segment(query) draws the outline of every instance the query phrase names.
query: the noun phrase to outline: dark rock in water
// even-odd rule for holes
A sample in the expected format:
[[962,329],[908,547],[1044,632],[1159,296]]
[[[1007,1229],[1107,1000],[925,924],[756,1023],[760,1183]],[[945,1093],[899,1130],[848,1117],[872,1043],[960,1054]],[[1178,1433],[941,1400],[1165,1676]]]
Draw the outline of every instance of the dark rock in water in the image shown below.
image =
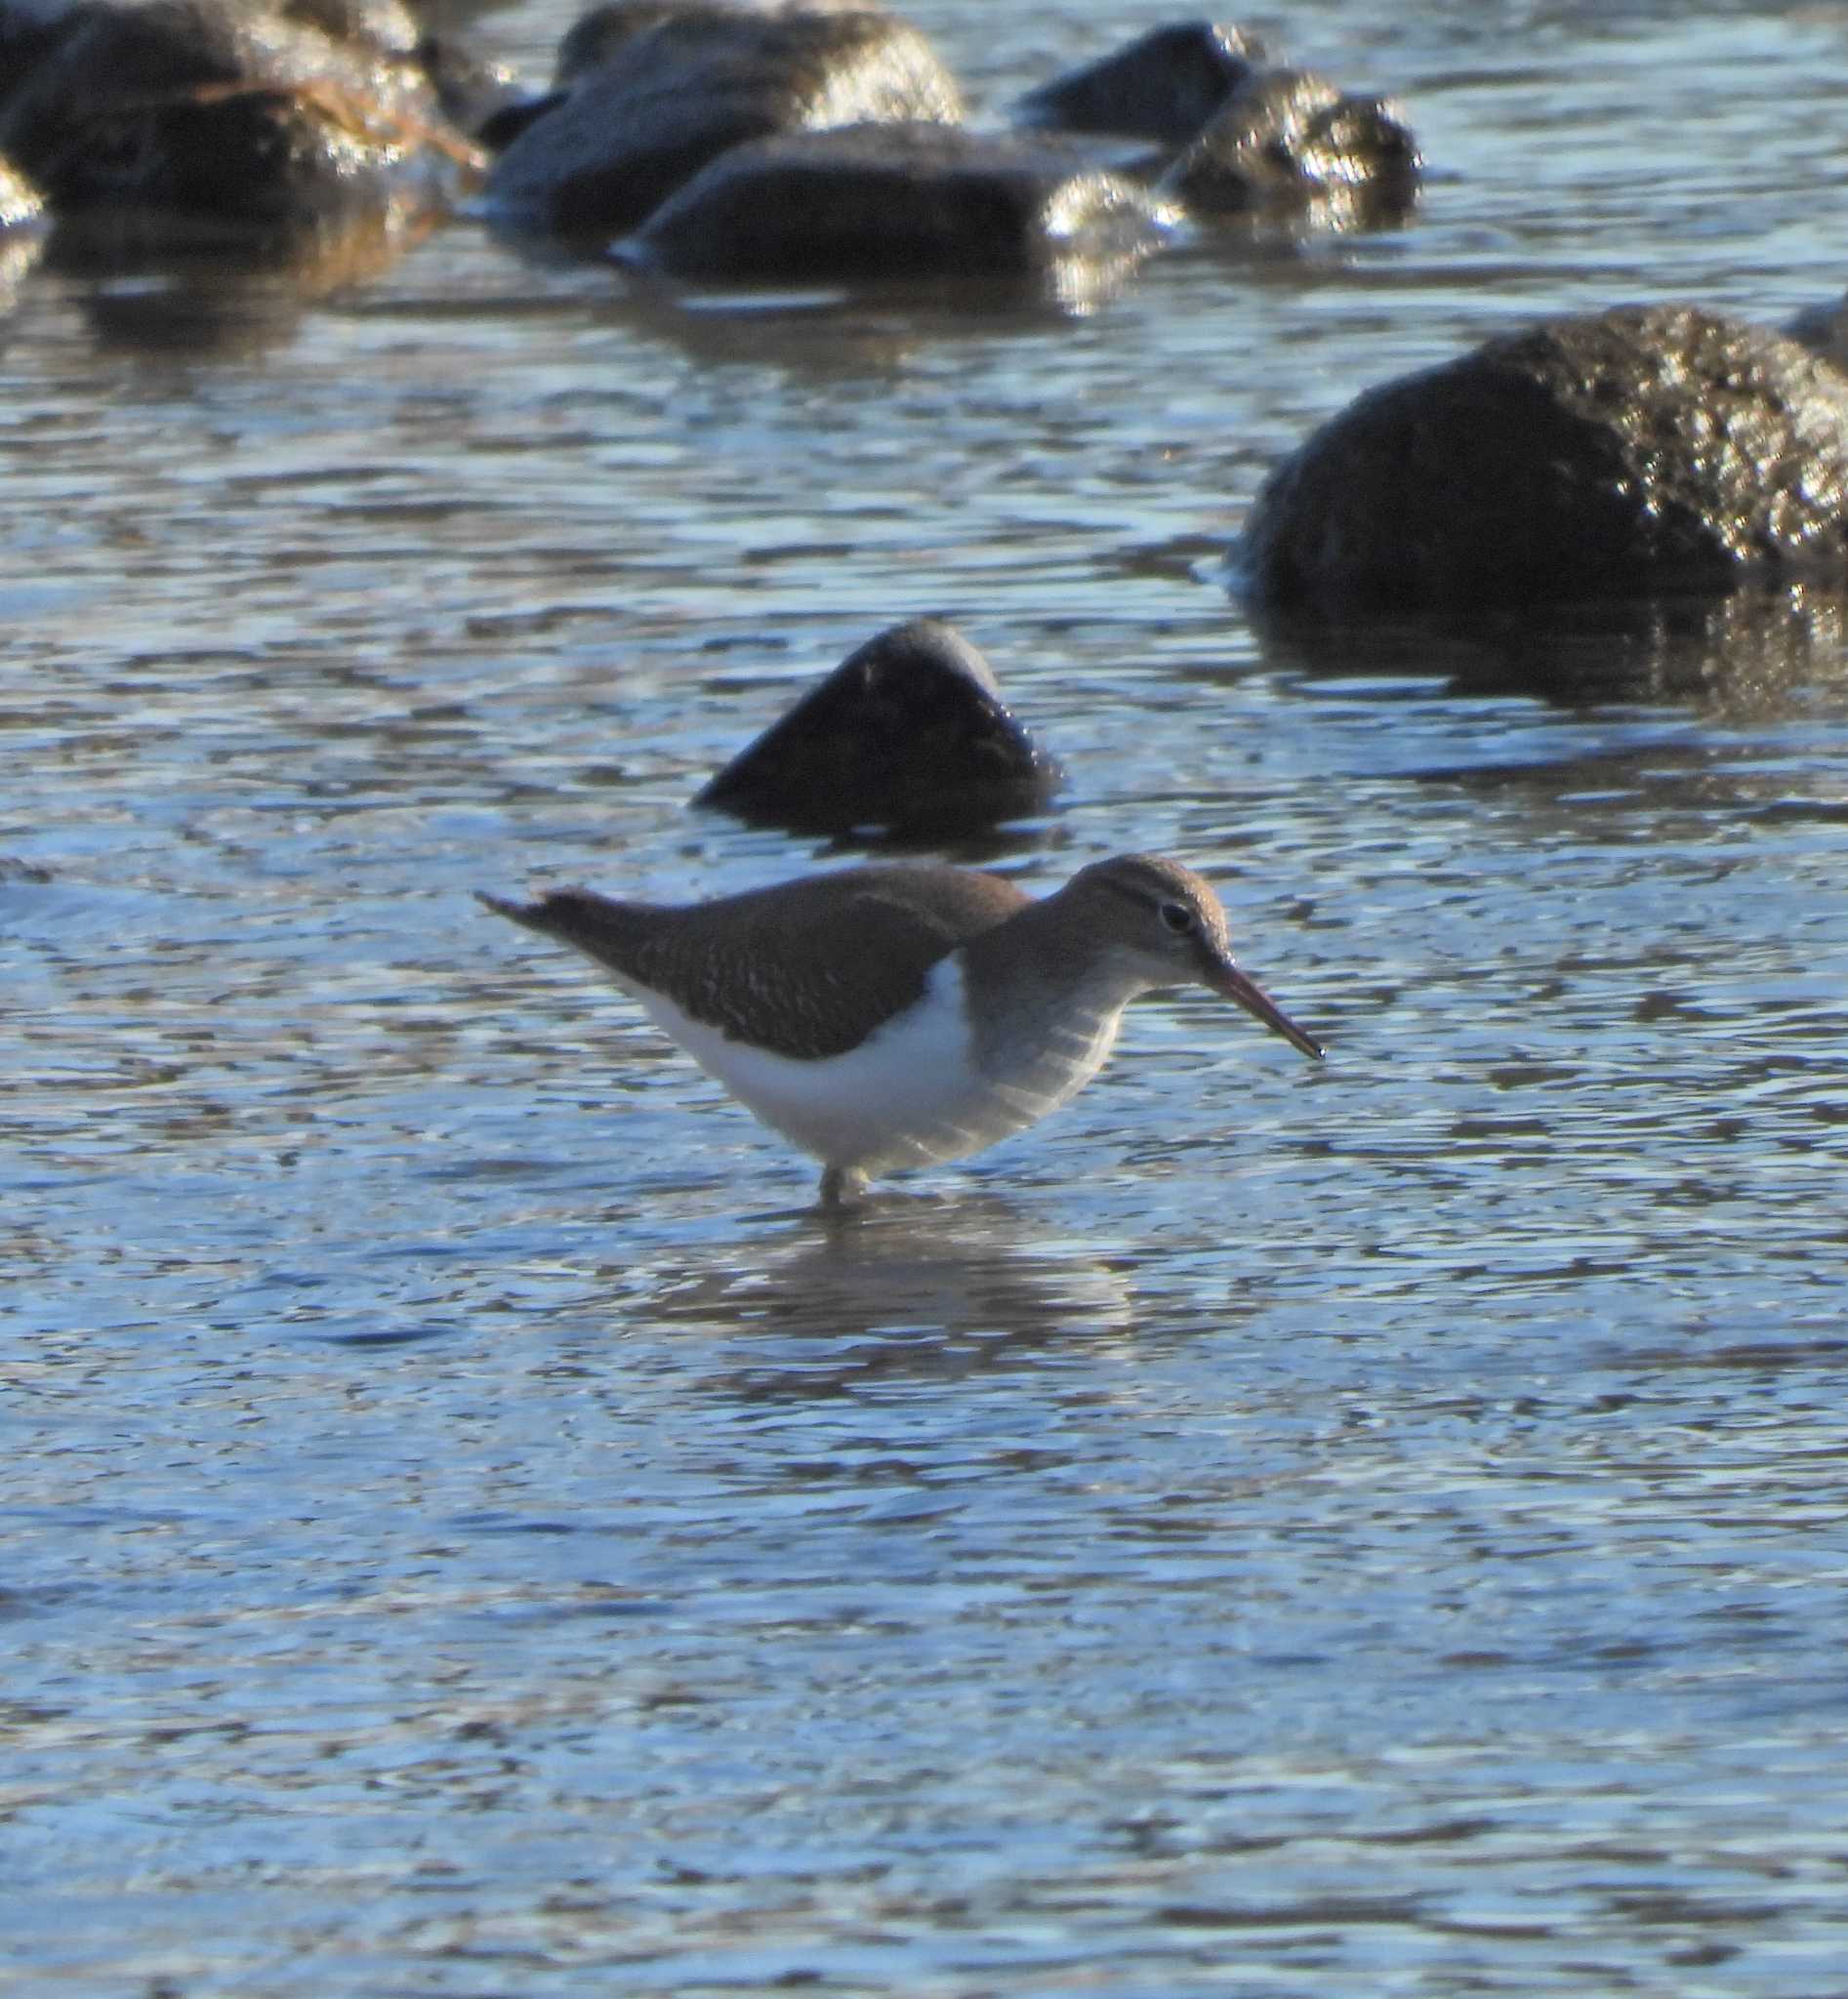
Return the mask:
[[79,172],[59,171],[56,195],[66,208],[118,201],[212,216],[264,229],[322,227],[390,198],[374,174],[387,175],[399,163],[392,148],[381,151],[349,115],[311,93],[247,87],[212,100],[143,106],[113,115],[93,111],[84,126],[85,146]]
[[1834,301],[1802,308],[1781,327],[1782,332],[1848,375],[1848,296]]
[[[509,120],[527,121],[536,101],[506,65],[488,60],[453,37],[430,35],[417,42],[413,57],[429,81],[440,112],[449,125],[477,143],[503,145],[510,143],[515,129]],[[489,136],[504,133],[497,141]]]
[[806,282],[957,276],[1033,276],[1075,257],[1109,265],[1134,262],[1163,240],[1164,210],[1140,185],[1098,168],[1068,143],[926,124],[868,124],[783,136],[731,149],[702,171],[614,252],[624,263],[700,280]]
[[337,45],[352,48],[368,48],[377,53],[408,58],[416,50],[422,34],[416,11],[399,0],[276,0],[275,10],[282,18],[318,30]]
[[263,227],[315,227],[391,203],[436,200],[440,177],[467,175],[472,155],[446,128],[419,64],[365,38],[345,42],[257,0],[98,0],[51,20],[20,67],[15,40],[5,39],[7,88],[0,89],[0,147],[42,186],[60,213],[115,204],[186,212]]
[[882,13],[876,0],[606,0],[582,14],[564,35],[556,53],[554,83],[562,88],[604,63],[639,34],[668,20],[698,17],[770,16],[797,13]]
[[1229,23],[1190,21],[1159,26],[1115,53],[1044,85],[1017,101],[1013,114],[1021,123],[1059,130],[1141,138],[1168,146],[1178,146],[1193,139],[1265,59],[1264,45],[1255,35]]
[[669,20],[745,11],[724,6],[721,0],[609,0],[581,14],[559,42],[554,61],[554,88],[565,89],[609,61],[637,36]]
[[577,78],[558,104],[522,130],[497,161],[487,185],[488,199],[507,221],[569,234],[615,234],[634,227],[702,167],[731,146],[777,133],[869,121],[960,121],[963,106],[956,84],[920,31],[888,16],[871,12],[767,14],[710,8],[673,17],[622,40],[606,61]]
[[867,642],[713,779],[694,800],[751,821],[801,832],[841,835],[869,830],[900,835],[975,833],[1043,808],[1064,779],[1061,767],[1038,749],[1003,704],[992,671],[981,655],[953,626],[922,618],[895,626]]
[[479,122],[466,127],[473,141],[491,154],[503,152],[532,125],[564,103],[568,92],[554,91],[535,96],[512,95],[503,102],[486,113]]
[[1423,167],[1417,143],[1399,109],[1385,100],[1348,96],[1313,72],[1270,68],[1252,74],[1163,178],[1161,187],[1199,215],[1315,210],[1310,219],[1340,227],[1378,227],[1402,221],[1417,202]]
[[1241,554],[1241,587],[1263,604],[1357,611],[1489,606],[1685,589],[1727,589],[1750,578],[1828,572],[1838,581],[1848,561],[1848,380],[1784,336],[1683,306],[1662,306],[1552,320],[1365,393],[1269,475],[1249,517]]

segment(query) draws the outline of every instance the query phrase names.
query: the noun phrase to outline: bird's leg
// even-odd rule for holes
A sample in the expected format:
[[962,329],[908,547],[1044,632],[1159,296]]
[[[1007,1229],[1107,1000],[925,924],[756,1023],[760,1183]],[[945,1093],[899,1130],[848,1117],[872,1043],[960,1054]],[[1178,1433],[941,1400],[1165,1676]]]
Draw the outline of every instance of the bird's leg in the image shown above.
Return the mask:
[[865,1175],[850,1168],[831,1165],[824,1169],[819,1188],[818,1204],[822,1210],[833,1213],[848,1210],[858,1205],[865,1193],[867,1183]]

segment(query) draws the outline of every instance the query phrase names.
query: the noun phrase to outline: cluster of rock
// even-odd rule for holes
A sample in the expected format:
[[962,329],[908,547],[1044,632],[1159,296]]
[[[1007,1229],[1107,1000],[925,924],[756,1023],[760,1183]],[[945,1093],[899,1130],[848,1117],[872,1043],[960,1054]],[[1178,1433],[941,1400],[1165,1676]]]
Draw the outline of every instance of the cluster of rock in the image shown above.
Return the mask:
[[683,277],[741,281],[1029,272],[1077,255],[1124,265],[1164,239],[1179,217],[1287,212],[1345,224],[1402,220],[1417,197],[1419,164],[1412,137],[1392,106],[1268,64],[1254,37],[1203,22],[1167,28],[1028,97],[1000,129],[972,130],[959,84],[919,28],[867,0],[609,0],[579,19],[562,40],[551,89],[534,95],[422,25],[401,0],[0,0],[0,221],[117,213],[185,218],[201,225],[298,231],[447,202],[478,185],[495,220],[602,246],[615,241],[624,262]]
[[[1291,225],[1376,226],[1405,221],[1417,198],[1422,163],[1395,107],[1272,61],[1254,35],[1211,21],[1169,24],[1026,95],[990,128],[971,127],[960,86],[920,29],[869,0],[604,0],[563,37],[550,88],[534,92],[423,25],[406,0],[0,0],[0,239],[49,215],[107,232],[153,219],[241,240],[309,236],[439,211],[472,192],[501,224],[586,242],[633,267],[698,281],[777,282],[928,276],[1042,277],[1075,262],[1104,273],[1129,267],[1187,220],[1288,217]],[[1251,510],[1239,555],[1239,588],[1268,614],[1320,616],[1487,609],[1720,588],[1757,577],[1840,576],[1848,566],[1848,377],[1790,339],[1683,306],[1555,320],[1362,395],[1272,472]]]
[[1114,269],[1156,247],[1181,216],[1288,211],[1352,224],[1402,220],[1417,198],[1419,157],[1404,121],[1382,101],[1347,98],[1318,78],[1267,67],[1254,37],[1205,21],[1161,30],[1022,100],[1005,130],[971,129],[961,89],[924,37],[902,19],[859,6],[717,6],[703,0],[616,0],[585,17],[564,43],[554,95],[522,122],[490,172],[487,196],[502,217],[570,234],[616,239],[623,262],[687,278],[747,280],[1032,273],[1060,259],[1088,258]]

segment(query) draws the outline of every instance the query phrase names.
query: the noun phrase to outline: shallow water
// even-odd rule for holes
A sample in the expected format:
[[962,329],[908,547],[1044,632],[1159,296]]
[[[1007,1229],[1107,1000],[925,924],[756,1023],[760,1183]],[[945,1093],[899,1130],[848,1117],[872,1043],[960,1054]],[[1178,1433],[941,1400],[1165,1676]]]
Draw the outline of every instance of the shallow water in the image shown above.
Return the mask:
[[[1391,237],[1176,250],[1087,313],[950,298],[673,301],[452,225],[325,295],[28,268],[4,325],[6,533],[0,1171],[10,1362],[0,1489],[8,1989],[98,1995],[713,1993],[801,1984],[839,1993],[1827,1995],[1848,1992],[1843,1364],[1848,647],[1830,600],[1655,611],[1617,630],[1257,632],[1224,591],[1222,551],[1267,463],[1362,388],[1547,308],[1685,296],[1777,323],[1838,295],[1848,15],[1823,7],[1434,6],[1400,26],[1333,3],[1275,25],[1291,55],[1405,99],[1435,170],[1422,220]],[[804,1213],[812,1177],[573,961],[484,918],[468,892],[546,876],[668,896],[743,886],[825,861],[822,849],[684,810],[703,777],[874,630],[924,610],[957,620],[1074,780],[1055,813],[979,850],[1038,888],[1112,849],[1172,848],[1223,880],[1247,963],[1334,1051],[1318,1071],[1203,994],[1144,1001],[1110,1071],[1057,1120],[842,1227]],[[950,0],[911,10],[987,104],[1161,17],[1150,4],[1016,19]],[[562,20],[533,6],[476,30],[536,74]]]

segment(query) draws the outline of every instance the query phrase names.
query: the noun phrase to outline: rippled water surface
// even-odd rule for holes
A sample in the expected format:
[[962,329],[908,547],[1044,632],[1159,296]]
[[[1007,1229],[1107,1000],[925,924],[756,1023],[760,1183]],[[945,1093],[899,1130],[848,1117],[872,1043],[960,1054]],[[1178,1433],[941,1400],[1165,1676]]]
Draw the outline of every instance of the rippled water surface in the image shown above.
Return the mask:
[[[643,299],[609,270],[525,257],[463,220],[360,272],[187,284],[52,258],[19,273],[4,335],[0,1206],[7,1323],[0,1794],[9,1990],[116,1996],[676,1993],[1664,1996],[1848,1994],[1848,1420],[1843,1419],[1848,636],[1830,599],[1646,612],[1618,631],[1260,632],[1226,595],[1220,557],[1268,462],[1365,387],[1546,309],[1682,296],[1777,323],[1840,294],[1848,12],[1825,6],[1337,5],[1272,20],[1290,55],[1404,99],[1434,170],[1422,219],[1389,237],[1177,248],[1088,312],[957,297]],[[812,1177],[576,963],[480,914],[469,891],[550,877],[672,897],[747,886],[831,858],[684,808],[708,773],[876,629],[924,610],[955,619],[1074,779],[1057,811],[975,853],[1041,888],[1105,851],[1172,848],[1223,881],[1247,963],[1334,1051],[1318,1071],[1202,993],[1141,1003],[1111,1071],[1057,1120],[842,1227],[804,1213]],[[1163,17],[1150,2],[1017,14],[948,0],[911,10],[987,106]],[[564,19],[538,6],[481,17],[475,35],[537,76]]]

